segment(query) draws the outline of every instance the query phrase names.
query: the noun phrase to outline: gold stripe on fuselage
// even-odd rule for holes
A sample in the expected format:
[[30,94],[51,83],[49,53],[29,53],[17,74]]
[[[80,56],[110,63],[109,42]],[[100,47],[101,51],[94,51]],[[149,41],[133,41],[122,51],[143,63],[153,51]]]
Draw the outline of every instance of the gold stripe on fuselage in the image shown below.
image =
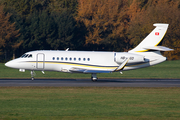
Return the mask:
[[[37,62],[39,63],[52,64],[56,64],[69,65],[76,67],[81,67],[92,68],[105,69],[115,69],[119,66],[105,66],[91,65],[85,64],[73,63],[59,62]],[[38,63],[36,62],[30,62],[33,63]]]

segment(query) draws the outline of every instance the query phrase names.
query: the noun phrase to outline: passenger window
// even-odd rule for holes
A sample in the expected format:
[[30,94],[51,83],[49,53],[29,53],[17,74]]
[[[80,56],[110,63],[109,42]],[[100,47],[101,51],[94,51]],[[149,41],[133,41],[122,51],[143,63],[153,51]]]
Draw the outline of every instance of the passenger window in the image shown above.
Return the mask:
[[90,58],[86,59],[89,61],[90,61]]
[[79,58],[79,61],[81,61],[81,58]]
[[74,61],[76,61],[76,58],[74,58]]
[[54,60],[55,60],[55,57],[51,58]]
[[57,60],[59,60],[59,57],[57,57]]
[[86,59],[87,58],[83,58],[84,62]]
[[61,60],[63,60],[63,57],[61,57]]
[[67,56],[65,59],[66,60],[68,60]]

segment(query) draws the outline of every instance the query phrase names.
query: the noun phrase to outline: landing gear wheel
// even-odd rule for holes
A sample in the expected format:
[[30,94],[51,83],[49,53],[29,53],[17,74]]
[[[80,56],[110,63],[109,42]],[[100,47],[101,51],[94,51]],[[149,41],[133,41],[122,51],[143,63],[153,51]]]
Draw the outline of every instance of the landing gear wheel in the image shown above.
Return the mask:
[[35,74],[36,75],[34,71],[32,71],[30,72],[31,76],[31,79],[33,82],[34,78]]
[[95,73],[92,73],[91,75],[91,79],[93,82],[97,81],[98,78],[97,77]]
[[94,82],[96,82],[98,78],[95,78],[91,77],[91,80]]

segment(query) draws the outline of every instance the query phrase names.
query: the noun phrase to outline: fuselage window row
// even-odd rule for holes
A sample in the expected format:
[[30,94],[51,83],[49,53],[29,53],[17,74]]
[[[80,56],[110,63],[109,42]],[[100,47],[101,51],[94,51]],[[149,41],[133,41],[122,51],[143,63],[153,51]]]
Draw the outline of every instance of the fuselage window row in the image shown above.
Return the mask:
[[[72,61],[72,60],[76,61],[76,58],[71,58],[70,56],[69,60],[66,56],[65,58],[63,57],[59,58],[58,56],[56,59],[57,60],[61,60],[61,61],[65,60],[68,61],[66,60]],[[85,59],[87,58],[83,58],[82,60],[84,61],[88,60],[86,61],[90,61],[90,58]],[[78,58],[79,61],[81,61],[81,59],[82,58]],[[55,60],[55,57],[53,57],[52,60]]]

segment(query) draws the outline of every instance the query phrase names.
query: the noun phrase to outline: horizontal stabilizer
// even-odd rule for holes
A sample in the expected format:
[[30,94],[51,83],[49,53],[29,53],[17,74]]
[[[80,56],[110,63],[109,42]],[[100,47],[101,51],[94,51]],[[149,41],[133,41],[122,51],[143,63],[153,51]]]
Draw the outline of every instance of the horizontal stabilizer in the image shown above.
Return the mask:
[[123,70],[125,66],[129,60],[129,58],[126,58],[119,67],[114,70],[114,71],[118,71]]
[[174,50],[167,47],[161,46],[148,46],[146,47],[142,47],[145,49],[153,50],[162,51],[172,51]]

